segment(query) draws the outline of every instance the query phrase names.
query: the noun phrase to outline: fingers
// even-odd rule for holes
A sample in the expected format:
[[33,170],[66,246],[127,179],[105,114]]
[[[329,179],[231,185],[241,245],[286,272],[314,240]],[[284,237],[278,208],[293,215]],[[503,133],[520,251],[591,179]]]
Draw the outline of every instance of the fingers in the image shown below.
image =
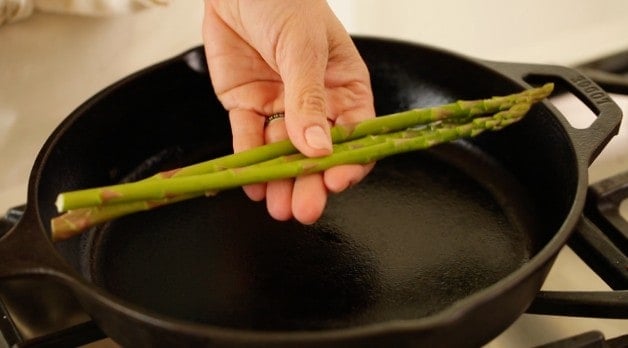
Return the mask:
[[[335,193],[338,193],[361,181],[374,167],[374,163],[366,165],[344,165],[331,168],[325,171],[324,176],[324,183],[328,190]],[[343,112],[336,120],[336,124],[353,124],[369,118],[375,117],[375,112],[373,102],[372,93],[368,82],[362,90],[363,100],[359,102],[358,107]]]
[[[270,215],[277,220],[284,221],[294,218],[301,223],[308,224],[314,223],[321,215],[326,204],[327,190],[324,183],[322,173],[300,176],[294,179],[290,179],[271,181],[266,184],[266,195],[267,209]],[[265,139],[267,143],[283,140],[287,138],[287,134],[284,119],[276,119],[268,124],[265,130]]]
[[[265,144],[264,133],[264,118],[255,112],[250,110],[234,109],[229,112],[229,116],[232,130],[233,146],[234,152],[239,152]],[[260,201],[264,199],[266,194],[266,184],[256,184],[252,185],[247,185],[243,187],[244,191],[251,200]]]
[[[258,201],[266,199],[267,209],[270,215],[275,219],[285,221],[294,218],[304,224],[314,223],[323,213],[327,198],[327,192],[340,192],[363,179],[374,165],[345,165],[328,169],[323,173],[301,176],[295,179],[278,180],[262,184],[248,185],[244,187],[245,194],[253,200]],[[247,149],[282,140],[288,137],[284,119],[279,118],[272,121],[264,128],[265,119],[256,112],[249,110],[234,109],[230,111],[233,137],[233,147],[235,152],[240,152]]]
[[[268,182],[266,185],[266,199],[267,209],[270,215],[274,218],[281,221],[289,220],[292,216],[291,202],[293,193],[292,194],[293,179],[284,179]],[[265,138],[266,143],[276,142],[287,138],[287,134],[283,123],[283,119],[277,119],[270,122],[264,130]]]
[[374,163],[366,165],[344,165],[331,168],[324,172],[324,184],[327,189],[334,193],[339,193],[361,181],[372,169],[374,167]]
[[311,224],[317,221],[322,214],[326,205],[327,195],[327,191],[324,182],[322,173],[317,173],[298,177],[295,181],[293,189],[291,206],[293,213],[295,219],[304,224]]

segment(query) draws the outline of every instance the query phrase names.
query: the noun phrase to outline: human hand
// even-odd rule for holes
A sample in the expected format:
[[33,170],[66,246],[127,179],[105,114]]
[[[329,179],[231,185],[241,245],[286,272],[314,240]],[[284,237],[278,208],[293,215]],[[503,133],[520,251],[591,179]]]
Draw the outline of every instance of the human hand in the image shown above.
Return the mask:
[[[214,89],[220,101],[229,112],[235,152],[289,138],[298,150],[310,158],[331,154],[330,125],[355,123],[375,116],[372,93],[368,71],[350,37],[324,0],[206,0],[203,33],[207,61]],[[328,192],[339,192],[362,179],[371,169],[372,165],[345,165],[329,169],[322,173],[306,175],[296,178],[246,186],[244,190],[251,199],[258,201],[266,198],[268,211],[276,220],[287,220],[293,217],[305,224],[314,223],[324,211]],[[285,118],[273,120],[266,125],[266,116],[285,111]]]

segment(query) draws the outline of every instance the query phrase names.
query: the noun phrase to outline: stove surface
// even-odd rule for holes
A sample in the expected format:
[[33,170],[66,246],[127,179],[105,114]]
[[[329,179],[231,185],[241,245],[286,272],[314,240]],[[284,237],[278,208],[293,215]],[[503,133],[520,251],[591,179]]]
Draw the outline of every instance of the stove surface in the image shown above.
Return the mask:
[[[25,202],[27,180],[34,160],[44,141],[65,116],[86,99],[111,83],[139,69],[174,55],[200,43],[200,25],[202,13],[202,2],[177,1],[167,7],[114,18],[94,18],[47,14],[36,14],[26,21],[0,27],[0,158],[0,213]],[[494,348],[505,347],[530,347],[594,330],[600,331],[607,338],[628,334],[628,320],[579,318],[525,314],[486,347]],[[549,33],[545,41],[554,45],[546,58],[538,52],[517,55],[516,49],[508,51],[509,56],[519,61],[544,63],[571,64],[590,58],[592,54],[606,55],[627,47],[600,45],[601,38],[585,35],[580,38],[569,37],[566,30],[547,28]],[[562,250],[543,287],[544,290],[609,290],[608,286],[567,246]],[[628,122],[624,121],[619,132],[590,167],[590,182],[593,183],[628,170]],[[572,96],[564,95],[551,99],[574,125],[581,126],[591,121],[591,112]],[[597,27],[595,22],[588,23],[592,32],[611,36],[605,42],[625,42],[628,23],[605,25],[601,18]],[[341,10],[341,19],[355,26],[359,31],[369,34],[377,34],[364,29],[359,18],[351,17],[352,6],[336,2],[330,2]],[[628,110],[628,96],[616,94],[612,96],[627,114]],[[94,347],[115,347],[115,343],[107,339],[88,345]],[[621,207],[622,215],[628,220],[628,203],[624,202]],[[530,42],[519,47],[537,48],[533,37]],[[489,55],[485,58],[501,60],[503,56]],[[486,45],[486,52],[490,52],[491,43],[477,42]],[[554,16],[563,16],[563,11],[555,11]],[[398,37],[408,37],[407,33],[399,33]],[[589,44],[593,51],[583,50]],[[435,35],[430,41],[439,43]],[[461,23],[457,30],[466,30]],[[412,37],[416,41],[422,41],[420,37]],[[510,33],[504,28],[504,36]]]

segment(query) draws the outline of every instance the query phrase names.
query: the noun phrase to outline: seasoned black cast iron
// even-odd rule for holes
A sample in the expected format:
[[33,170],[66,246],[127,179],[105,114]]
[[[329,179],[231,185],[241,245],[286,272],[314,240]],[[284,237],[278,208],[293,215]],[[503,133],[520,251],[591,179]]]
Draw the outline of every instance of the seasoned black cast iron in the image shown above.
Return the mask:
[[158,171],[229,153],[231,145],[227,115],[213,95],[201,47],[130,76],[95,96],[69,116],[50,137],[36,161],[30,180],[27,209],[19,224],[0,240],[0,277],[44,276],[56,279],[72,289],[86,310],[109,337],[126,346],[157,346],[188,345],[245,346],[258,344],[311,346],[418,345],[477,346],[490,340],[511,324],[533,301],[555,257],[575,227],[583,207],[589,163],[617,130],[621,116],[619,109],[601,89],[576,71],[562,67],[484,62],[419,45],[358,37],[355,41],[370,70],[378,115],[405,109],[516,92],[533,84],[551,81],[581,98],[599,117],[588,129],[573,129],[549,102],[535,106],[523,121],[494,134],[380,161],[368,179],[342,194],[332,196],[322,219],[312,226],[271,220],[262,203],[252,203],[239,189],[127,217],[92,230],[78,238],[53,245],[49,239],[48,221],[56,214],[53,202],[58,192],[141,178]]

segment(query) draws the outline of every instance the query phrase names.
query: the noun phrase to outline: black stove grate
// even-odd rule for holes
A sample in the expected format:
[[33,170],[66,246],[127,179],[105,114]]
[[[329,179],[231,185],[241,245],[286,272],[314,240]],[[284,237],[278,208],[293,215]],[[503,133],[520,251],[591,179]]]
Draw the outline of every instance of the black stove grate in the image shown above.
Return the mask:
[[592,79],[608,93],[628,94],[628,50],[625,50],[612,55],[589,62],[579,65],[577,69]]

